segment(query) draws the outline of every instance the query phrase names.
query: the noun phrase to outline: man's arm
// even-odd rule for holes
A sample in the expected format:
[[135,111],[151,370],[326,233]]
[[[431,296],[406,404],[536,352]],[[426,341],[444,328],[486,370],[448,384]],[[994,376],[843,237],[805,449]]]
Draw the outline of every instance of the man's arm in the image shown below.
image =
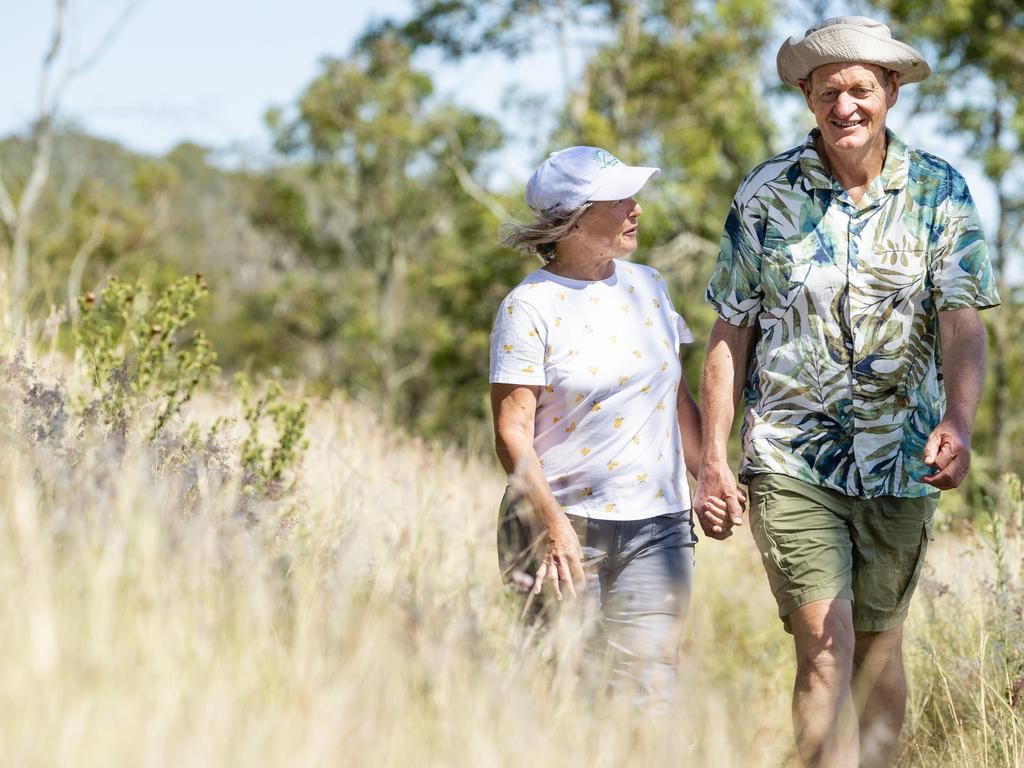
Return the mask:
[[986,361],[986,331],[976,308],[964,308],[939,312],[940,340],[942,355],[942,368],[947,404],[943,419],[929,437],[924,450],[924,463],[936,470],[932,474],[921,478],[921,482],[942,490],[957,488],[966,476],[970,465],[971,441],[976,411],[983,391]]
[[[739,327],[719,318],[713,327],[710,335],[701,386],[701,405],[703,429],[703,446],[701,468],[693,507],[705,533],[712,538],[724,539],[731,535],[731,527],[742,523],[743,501],[734,476],[728,465],[727,446],[736,410],[742,396],[752,347],[756,334],[756,326]],[[715,498],[724,502],[724,510],[708,505],[708,498]]]

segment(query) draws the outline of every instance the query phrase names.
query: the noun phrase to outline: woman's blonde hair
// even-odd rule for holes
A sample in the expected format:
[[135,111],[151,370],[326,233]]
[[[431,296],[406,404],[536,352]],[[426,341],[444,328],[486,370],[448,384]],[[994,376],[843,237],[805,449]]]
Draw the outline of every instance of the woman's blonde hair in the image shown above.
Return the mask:
[[503,232],[499,241],[502,246],[539,256],[546,262],[552,261],[555,256],[557,243],[566,238],[575,227],[582,216],[591,206],[593,202],[586,202],[581,206],[570,212],[558,212],[550,214],[539,213],[533,221],[525,223],[513,222],[506,223],[502,228]]

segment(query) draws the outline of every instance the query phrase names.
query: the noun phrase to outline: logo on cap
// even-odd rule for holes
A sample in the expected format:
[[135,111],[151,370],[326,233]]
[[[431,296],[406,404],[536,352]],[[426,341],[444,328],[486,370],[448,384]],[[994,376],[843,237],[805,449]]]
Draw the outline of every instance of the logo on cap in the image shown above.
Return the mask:
[[618,159],[603,149],[595,149],[591,156],[598,163],[604,168],[611,167],[620,163]]

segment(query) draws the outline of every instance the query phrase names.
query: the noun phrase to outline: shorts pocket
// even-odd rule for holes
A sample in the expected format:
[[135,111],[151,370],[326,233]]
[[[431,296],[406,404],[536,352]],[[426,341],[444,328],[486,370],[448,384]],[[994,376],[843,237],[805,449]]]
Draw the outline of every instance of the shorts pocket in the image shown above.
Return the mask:
[[920,544],[916,560],[913,565],[909,579],[903,587],[899,601],[899,608],[901,612],[906,611],[908,607],[922,572],[928,546],[928,542],[934,539],[931,519],[924,522]]
[[931,519],[922,523],[916,546],[911,549],[902,550],[902,556],[899,561],[889,559],[885,562],[871,563],[866,562],[861,564],[855,579],[855,612],[874,621],[882,621],[891,626],[902,620],[905,616],[922,571],[928,543],[933,537]]
[[838,587],[847,589],[851,586],[852,564],[848,540],[843,530],[838,529],[812,530],[797,534],[775,535],[772,555],[785,575],[789,591],[794,597],[828,587]]

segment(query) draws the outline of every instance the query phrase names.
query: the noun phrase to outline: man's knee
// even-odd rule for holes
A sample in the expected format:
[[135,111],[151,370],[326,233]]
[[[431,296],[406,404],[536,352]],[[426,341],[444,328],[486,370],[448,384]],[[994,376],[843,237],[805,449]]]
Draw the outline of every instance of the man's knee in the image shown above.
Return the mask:
[[860,691],[860,695],[879,695],[897,700],[905,699],[906,692],[906,683],[902,653],[902,626],[893,629],[875,633],[857,633],[854,660],[855,690]]
[[830,681],[848,678],[853,669],[853,641],[835,634],[817,638],[816,642],[805,644],[797,647],[797,676],[814,681]]
[[798,675],[816,678],[833,679],[837,676],[846,676],[852,668],[856,645],[856,639],[848,601],[836,600],[824,605],[811,604],[795,611],[790,617],[794,635]]
[[865,663],[884,664],[901,659],[902,653],[903,625],[901,624],[890,629],[874,632],[856,632],[855,662],[859,665]]

